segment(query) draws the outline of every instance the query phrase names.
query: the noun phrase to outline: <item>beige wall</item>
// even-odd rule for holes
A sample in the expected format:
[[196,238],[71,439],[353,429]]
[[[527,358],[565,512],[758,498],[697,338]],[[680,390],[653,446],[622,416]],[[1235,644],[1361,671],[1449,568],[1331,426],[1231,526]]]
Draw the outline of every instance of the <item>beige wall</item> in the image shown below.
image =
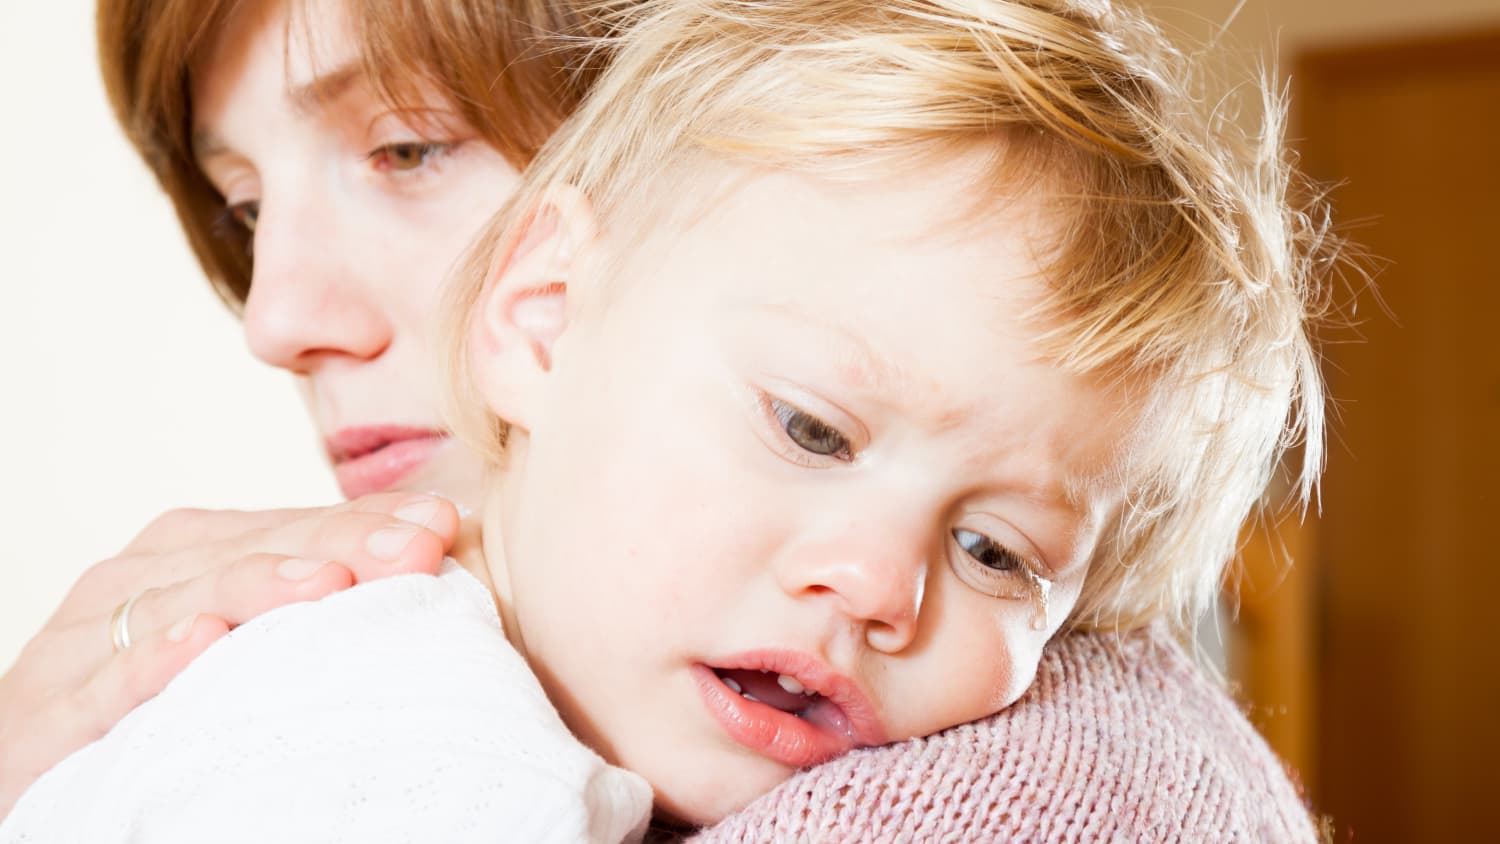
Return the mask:
[[169,207],[112,124],[94,68],[91,1],[29,2],[2,0],[0,9],[0,263],[0,555],[0,668],[6,667],[86,566],[119,548],[156,513],[175,505],[262,507],[335,500],[290,382],[247,356],[233,319],[211,294],[182,240]]

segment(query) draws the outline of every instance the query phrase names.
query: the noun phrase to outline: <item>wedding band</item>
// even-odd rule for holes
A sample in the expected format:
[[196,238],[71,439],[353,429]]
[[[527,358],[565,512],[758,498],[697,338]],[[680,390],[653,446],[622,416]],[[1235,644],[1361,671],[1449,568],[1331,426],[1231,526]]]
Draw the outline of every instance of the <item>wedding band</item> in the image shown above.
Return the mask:
[[117,607],[111,617],[109,625],[110,637],[115,653],[119,653],[129,648],[132,643],[129,625],[129,616],[134,604],[144,593],[137,593]]

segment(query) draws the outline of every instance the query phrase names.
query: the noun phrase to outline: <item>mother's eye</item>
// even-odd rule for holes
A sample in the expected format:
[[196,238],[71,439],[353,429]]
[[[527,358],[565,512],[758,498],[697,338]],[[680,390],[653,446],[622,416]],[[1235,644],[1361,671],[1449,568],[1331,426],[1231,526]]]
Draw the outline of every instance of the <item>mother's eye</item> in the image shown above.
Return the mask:
[[808,453],[847,461],[853,458],[853,448],[849,439],[831,425],[779,399],[769,398],[769,407],[788,438],[797,446]]
[[227,236],[239,229],[251,233],[255,232],[259,211],[259,201],[252,200],[232,204],[227,206],[220,211],[214,222],[216,233],[222,236]]
[[1016,553],[981,534],[960,528],[952,531],[953,536],[960,548],[981,565],[993,570],[1003,572],[1019,571],[1026,568],[1026,564]]
[[220,210],[212,220],[211,231],[215,237],[225,242],[243,249],[246,256],[253,259],[254,243],[254,235],[258,221],[259,209],[259,201],[246,201],[230,205]]
[[379,147],[369,153],[368,158],[379,170],[400,173],[414,171],[439,159],[451,152],[453,145],[448,143],[421,141],[389,143]]

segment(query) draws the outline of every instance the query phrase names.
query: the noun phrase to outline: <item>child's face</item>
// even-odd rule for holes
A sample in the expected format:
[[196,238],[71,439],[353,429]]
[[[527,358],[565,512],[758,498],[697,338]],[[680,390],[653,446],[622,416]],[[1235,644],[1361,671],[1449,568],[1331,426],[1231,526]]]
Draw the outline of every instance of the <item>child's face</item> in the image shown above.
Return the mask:
[[[958,225],[964,168],[903,187],[837,187],[794,176],[756,176],[686,230],[655,237],[611,288],[607,315],[577,311],[550,348],[551,362],[491,401],[521,421],[511,440],[511,462],[486,526],[502,533],[504,561],[491,560],[522,646],[572,730],[611,760],[650,780],[663,810],[694,823],[717,819],[805,767],[857,746],[921,736],[992,714],[1015,700],[1031,683],[1043,645],[1070,612],[1118,491],[1086,481],[1111,462],[1125,434],[1114,396],[1041,360],[1021,315],[1043,290],[1029,246],[1043,233],[1035,205],[1017,200],[1005,213]],[[587,244],[574,239],[564,276],[574,300],[600,294]],[[560,273],[510,267],[499,284],[546,288]],[[780,674],[825,694],[814,697],[782,690]],[[521,355],[517,344],[491,338],[488,355]],[[566,214],[553,238],[579,235]]]

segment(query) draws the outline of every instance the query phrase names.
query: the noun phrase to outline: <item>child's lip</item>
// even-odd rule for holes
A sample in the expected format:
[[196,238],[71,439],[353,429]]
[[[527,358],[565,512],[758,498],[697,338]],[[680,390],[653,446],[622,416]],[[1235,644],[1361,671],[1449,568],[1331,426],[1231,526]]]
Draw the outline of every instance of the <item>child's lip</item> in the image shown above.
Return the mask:
[[[733,739],[750,749],[792,767],[808,767],[857,748],[887,743],[889,737],[866,693],[859,684],[808,653],[788,650],[757,650],[736,654],[692,667],[704,704]],[[774,707],[746,699],[726,685],[717,672],[740,669],[790,676],[837,708],[842,730],[817,725]]]

